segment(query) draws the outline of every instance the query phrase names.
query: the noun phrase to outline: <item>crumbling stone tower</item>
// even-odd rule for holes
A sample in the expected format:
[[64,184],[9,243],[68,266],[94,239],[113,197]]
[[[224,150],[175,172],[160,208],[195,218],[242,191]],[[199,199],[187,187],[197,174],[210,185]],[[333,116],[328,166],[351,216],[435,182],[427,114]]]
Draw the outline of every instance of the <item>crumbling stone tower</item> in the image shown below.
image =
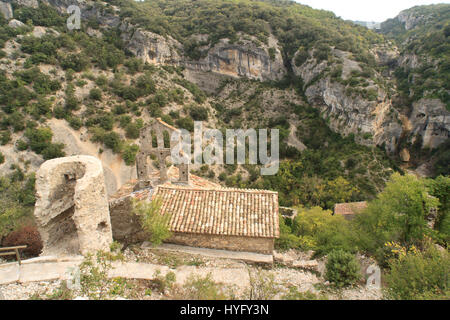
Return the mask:
[[43,255],[82,255],[100,250],[108,251],[112,242],[112,234],[108,201],[102,165],[99,159],[89,156],[76,156],[56,159],[45,162],[37,172],[36,189],[36,195],[37,199],[34,213],[43,242]]
[[[159,117],[153,123],[141,130],[140,137],[141,147],[136,162],[138,179],[139,181],[137,188],[140,189],[151,186],[151,182],[149,180],[149,167],[147,161],[148,157],[152,155],[157,157],[160,167],[160,176],[159,183],[166,183],[169,179],[167,173],[166,158],[171,155],[172,146],[170,140],[170,138],[173,132],[179,132],[179,130],[161,120]],[[178,183],[185,184],[189,184],[189,165],[187,164],[176,165],[179,169],[179,178]],[[156,147],[153,143],[156,138]]]

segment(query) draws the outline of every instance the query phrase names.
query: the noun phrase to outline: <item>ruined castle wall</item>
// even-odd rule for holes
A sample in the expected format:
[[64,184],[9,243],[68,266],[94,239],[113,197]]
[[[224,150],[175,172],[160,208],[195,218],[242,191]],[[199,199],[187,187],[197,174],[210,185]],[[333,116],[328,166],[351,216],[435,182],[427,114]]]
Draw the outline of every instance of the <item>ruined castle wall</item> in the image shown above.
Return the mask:
[[43,254],[48,255],[72,255],[85,254],[99,250],[108,250],[112,240],[112,235],[108,201],[103,170],[100,160],[94,157],[86,156],[75,156],[50,160],[44,163],[37,173],[36,188],[36,195],[37,199],[34,213],[44,245]]

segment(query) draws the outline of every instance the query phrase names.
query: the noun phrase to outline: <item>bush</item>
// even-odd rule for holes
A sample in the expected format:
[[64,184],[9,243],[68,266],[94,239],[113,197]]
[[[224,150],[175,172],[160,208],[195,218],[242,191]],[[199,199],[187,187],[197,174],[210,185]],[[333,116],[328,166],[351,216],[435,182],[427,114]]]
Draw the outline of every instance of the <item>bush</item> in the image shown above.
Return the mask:
[[123,150],[122,155],[122,157],[125,162],[127,166],[131,166],[135,164],[136,158],[136,156],[139,150],[139,148],[137,145],[133,144],[134,145],[126,145]]
[[100,89],[96,88],[94,88],[90,90],[89,97],[94,100],[99,101],[100,101],[102,97],[102,93]]
[[192,118],[196,121],[207,121],[208,119],[208,112],[207,108],[199,106],[194,106],[196,105],[192,106],[191,105],[189,112]]
[[5,157],[0,151],[0,165],[4,163],[5,161]]
[[224,300],[228,298],[223,294],[220,286],[212,280],[210,273],[206,277],[202,277],[196,276],[191,275],[187,280],[183,287],[184,289],[183,295],[183,299],[194,300]]
[[5,131],[0,134],[0,145],[4,145],[8,144],[11,140],[11,134],[9,130],[7,131]]
[[297,216],[293,222],[292,229],[292,233],[299,238],[298,245],[304,250],[314,250],[317,255],[324,255],[338,249],[350,252],[356,252],[356,246],[353,242],[353,233],[351,232],[350,223],[341,216],[333,216],[331,211],[324,210],[319,207],[315,207],[311,209],[299,208]]
[[60,158],[65,156],[65,152],[63,151],[64,147],[64,144],[50,144],[43,150],[41,154],[45,160],[49,160],[57,158]]
[[277,288],[274,275],[260,269],[258,269],[254,274],[250,273],[250,295],[249,300],[273,300],[279,291],[279,289]]
[[122,149],[122,141],[120,137],[117,133],[113,132],[109,132],[111,133],[106,133],[101,137],[105,146],[112,150],[115,153],[120,153]]
[[181,118],[176,121],[176,124],[179,128],[187,130],[191,132],[195,131],[194,130],[194,121],[189,117],[184,117],[186,118]]
[[130,123],[125,126],[126,137],[129,139],[133,139],[134,140],[139,138],[140,134],[141,126],[139,123],[133,122],[134,123]]
[[64,146],[63,144],[51,144],[53,134],[50,128],[40,128],[36,129],[32,128],[27,128],[25,132],[25,137],[28,138],[29,142],[28,144],[32,151],[43,156],[45,160],[49,160],[54,158],[63,157],[65,154],[63,150]]
[[133,211],[140,219],[142,227],[149,234],[150,238],[150,242],[154,245],[158,245],[171,236],[171,231],[170,233],[169,227],[170,215],[160,215],[161,201],[158,199],[156,199],[151,202],[141,201],[133,201]]
[[22,228],[7,235],[3,241],[2,245],[6,247],[21,246],[26,244],[27,248],[20,251],[24,254],[29,257],[37,257],[41,252],[43,248],[42,240],[38,231],[36,227],[28,226]]
[[450,256],[448,251],[439,252],[436,248],[431,247],[422,252],[410,252],[405,255],[390,261],[389,265],[391,270],[386,276],[386,283],[388,288],[385,294],[388,299],[406,300],[441,299],[446,300],[450,299],[449,279],[450,269]]
[[359,272],[360,270],[360,266],[354,255],[350,253],[346,252],[342,250],[335,250],[328,255],[328,261],[326,265],[326,271],[325,278],[331,283],[335,286],[341,288],[350,286],[356,284],[360,280],[361,276]]

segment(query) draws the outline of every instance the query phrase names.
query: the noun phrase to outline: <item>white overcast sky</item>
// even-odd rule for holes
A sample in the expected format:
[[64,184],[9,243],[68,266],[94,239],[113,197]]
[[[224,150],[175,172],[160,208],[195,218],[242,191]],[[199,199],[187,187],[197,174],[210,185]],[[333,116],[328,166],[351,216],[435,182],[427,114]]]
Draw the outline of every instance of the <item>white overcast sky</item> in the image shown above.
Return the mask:
[[353,20],[382,22],[397,15],[401,11],[417,5],[426,5],[440,3],[450,3],[449,0],[434,1],[432,0],[295,0],[296,2],[308,5],[313,8],[318,9],[323,9],[333,11],[338,16],[347,20]]

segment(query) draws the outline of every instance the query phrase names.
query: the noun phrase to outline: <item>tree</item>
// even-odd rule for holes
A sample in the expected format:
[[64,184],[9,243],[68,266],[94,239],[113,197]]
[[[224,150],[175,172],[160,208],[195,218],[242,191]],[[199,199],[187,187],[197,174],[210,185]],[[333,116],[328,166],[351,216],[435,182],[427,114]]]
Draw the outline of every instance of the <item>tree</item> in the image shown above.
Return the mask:
[[433,196],[439,199],[440,203],[438,215],[435,227],[435,229],[439,231],[440,235],[444,241],[448,244],[450,241],[450,177],[439,176],[435,179],[430,179],[425,182],[428,188],[429,193]]
[[423,240],[425,235],[429,235],[432,231],[427,225],[426,218],[432,208],[437,208],[439,204],[438,199],[429,195],[424,181],[412,175],[402,175],[395,173],[387,184],[385,190],[373,201],[369,203],[368,207],[363,213],[356,217],[355,223],[360,232],[359,235],[359,244],[361,248],[369,252],[375,253],[388,242],[393,241],[399,242],[404,245],[418,244]]

